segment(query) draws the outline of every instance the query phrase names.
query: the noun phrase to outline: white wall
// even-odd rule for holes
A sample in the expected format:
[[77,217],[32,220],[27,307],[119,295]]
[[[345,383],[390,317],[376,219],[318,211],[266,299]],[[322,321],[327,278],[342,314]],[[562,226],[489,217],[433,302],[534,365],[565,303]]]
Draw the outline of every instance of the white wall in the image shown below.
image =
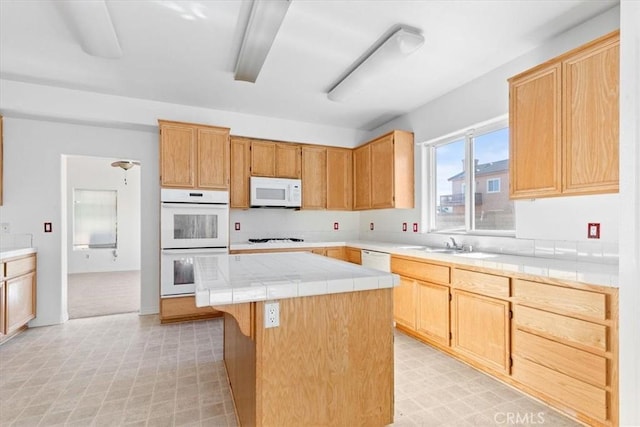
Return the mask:
[[[558,36],[542,46],[419,108],[376,129],[369,134],[371,138],[393,129],[404,129],[414,132],[416,143],[425,142],[504,115],[508,113],[508,78],[553,57],[619,28],[620,8],[616,7]],[[619,195],[601,196],[564,197],[551,200],[515,201],[517,225],[516,236],[522,239],[552,239],[558,241],[568,240],[587,243],[586,230],[587,222],[600,222],[602,226],[602,243],[617,242]],[[419,242],[434,238],[427,236],[417,236],[413,233],[401,233],[402,221],[421,222],[420,208],[422,203],[422,183],[425,179],[420,151],[416,148],[416,209],[407,211],[395,210],[361,213],[361,237],[368,239],[378,239],[382,237],[393,240],[406,239]],[[376,231],[372,233],[368,228],[370,220],[375,222]],[[427,225],[419,223],[421,231]],[[527,243],[532,247],[536,243]]]
[[640,347],[637,339],[640,335],[640,285],[639,281],[640,275],[640,122],[640,41],[640,2],[633,0],[621,0],[621,66],[620,153],[620,224],[624,225],[620,230],[620,274],[619,278],[620,342],[619,362],[620,366],[620,426],[640,425]]
[[[0,212],[3,222],[10,222],[12,233],[33,233],[33,244],[38,250],[38,266],[37,317],[29,325],[36,326],[60,323],[67,320],[66,299],[67,277],[67,226],[64,220],[66,212],[66,165],[63,161],[63,155],[72,155],[131,158],[140,160],[142,164],[140,180],[142,226],[140,231],[141,237],[141,313],[152,313],[158,311],[159,266],[158,262],[159,240],[158,234],[159,224],[158,143],[156,132],[127,130],[4,117],[4,202]],[[43,224],[46,220],[53,223],[53,233],[43,233]]]
[[351,147],[364,140],[364,132],[356,130],[261,116],[182,105],[60,88],[0,79],[0,110],[4,116],[41,118],[66,122],[153,131],[157,128],[157,120],[162,119],[214,125],[231,128],[231,133],[236,135],[295,142]]
[[[110,163],[124,158],[107,158],[83,156],[65,156],[67,164],[67,205],[68,273],[98,272],[136,270],[140,270],[140,186],[141,166],[136,166],[125,172],[122,168],[113,168]],[[117,190],[117,248],[114,254],[114,249],[89,249],[73,250],[73,195],[75,189],[106,190]],[[138,160],[125,158],[125,160]]]

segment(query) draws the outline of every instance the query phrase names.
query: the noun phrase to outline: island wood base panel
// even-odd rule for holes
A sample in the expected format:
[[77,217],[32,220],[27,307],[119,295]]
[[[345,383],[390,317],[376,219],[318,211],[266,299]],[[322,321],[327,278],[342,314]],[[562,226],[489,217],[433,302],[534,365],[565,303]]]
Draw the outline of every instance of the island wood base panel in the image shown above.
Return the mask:
[[263,325],[264,302],[251,303],[251,336],[244,335],[234,317],[226,312],[224,316],[224,358],[240,426],[247,426],[358,425],[383,426],[393,422],[394,404],[392,301],[392,289],[375,290],[285,299],[280,300],[280,327],[265,329]]

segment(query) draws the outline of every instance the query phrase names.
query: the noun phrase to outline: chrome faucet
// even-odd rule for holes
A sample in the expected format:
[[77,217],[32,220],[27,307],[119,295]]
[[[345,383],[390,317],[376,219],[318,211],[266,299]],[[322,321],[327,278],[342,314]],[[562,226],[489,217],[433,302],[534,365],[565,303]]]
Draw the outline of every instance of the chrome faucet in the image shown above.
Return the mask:
[[463,250],[464,248],[464,246],[462,245],[458,245],[458,244],[454,238],[455,237],[450,237],[451,243],[448,242],[446,243],[447,247],[448,248],[456,250]]

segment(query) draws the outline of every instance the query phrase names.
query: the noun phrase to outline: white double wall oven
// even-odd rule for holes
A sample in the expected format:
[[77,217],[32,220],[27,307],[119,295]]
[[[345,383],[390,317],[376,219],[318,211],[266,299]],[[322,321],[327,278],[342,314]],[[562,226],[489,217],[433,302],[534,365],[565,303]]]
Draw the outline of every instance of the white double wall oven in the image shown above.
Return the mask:
[[192,295],[195,291],[194,274],[194,257],[201,256],[227,254],[229,249],[229,191],[167,189],[162,188],[161,196],[161,297]]

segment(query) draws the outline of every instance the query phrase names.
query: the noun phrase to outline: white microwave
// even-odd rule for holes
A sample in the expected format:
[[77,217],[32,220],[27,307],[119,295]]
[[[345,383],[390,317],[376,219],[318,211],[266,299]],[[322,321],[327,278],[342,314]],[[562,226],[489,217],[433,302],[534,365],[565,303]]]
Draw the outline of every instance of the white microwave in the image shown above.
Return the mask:
[[259,177],[250,177],[250,203],[252,207],[276,207],[297,208],[301,207],[302,188],[301,179],[295,179],[273,178]]

